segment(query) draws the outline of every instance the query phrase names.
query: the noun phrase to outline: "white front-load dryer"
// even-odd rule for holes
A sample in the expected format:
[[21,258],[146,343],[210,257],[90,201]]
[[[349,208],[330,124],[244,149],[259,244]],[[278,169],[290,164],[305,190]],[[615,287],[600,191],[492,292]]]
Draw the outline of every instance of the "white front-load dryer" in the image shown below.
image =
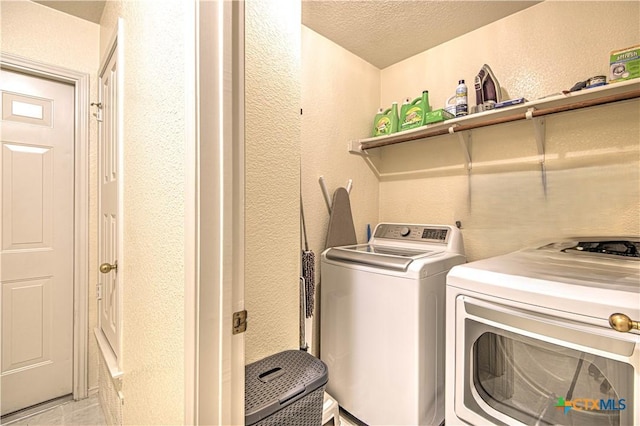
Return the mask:
[[321,258],[321,359],[328,365],[330,376],[327,391],[337,399],[341,407],[360,420],[370,425],[440,425],[444,419],[445,325],[445,278],[448,271],[454,266],[465,262],[462,236],[457,228],[444,225],[425,225],[381,223],[376,228],[368,244],[331,248],[324,251]]

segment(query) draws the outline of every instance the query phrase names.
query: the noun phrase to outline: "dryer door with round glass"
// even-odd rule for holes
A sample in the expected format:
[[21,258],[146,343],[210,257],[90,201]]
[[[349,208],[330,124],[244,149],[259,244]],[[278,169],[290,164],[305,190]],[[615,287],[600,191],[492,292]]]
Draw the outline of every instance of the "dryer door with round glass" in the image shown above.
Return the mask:
[[463,313],[464,332],[458,335],[460,347],[464,348],[464,368],[456,371],[456,386],[459,382],[461,391],[456,394],[456,412],[459,417],[472,423],[519,424],[590,425],[633,425],[635,376],[634,366],[640,356],[635,336],[621,334],[617,336],[609,330],[584,325],[577,316],[572,320],[555,318],[468,297],[459,297],[457,311]]

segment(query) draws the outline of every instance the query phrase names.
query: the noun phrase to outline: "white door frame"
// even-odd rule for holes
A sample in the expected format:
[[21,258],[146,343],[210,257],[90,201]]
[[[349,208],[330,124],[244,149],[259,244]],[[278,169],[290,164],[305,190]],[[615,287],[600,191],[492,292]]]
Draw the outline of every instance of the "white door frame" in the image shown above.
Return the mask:
[[186,157],[185,230],[185,424],[205,424],[244,425],[244,334],[232,334],[232,314],[244,309],[244,3],[224,0],[204,1],[192,0],[188,17],[186,46],[194,49],[186,61],[187,95]]
[[89,163],[89,74],[39,62],[8,53],[1,53],[0,66],[5,69],[70,84],[75,87],[74,170],[74,234],[73,238],[74,250],[74,297],[73,306],[74,310],[73,343],[73,399],[78,400],[88,397],[88,325],[89,241],[89,175],[88,171]]

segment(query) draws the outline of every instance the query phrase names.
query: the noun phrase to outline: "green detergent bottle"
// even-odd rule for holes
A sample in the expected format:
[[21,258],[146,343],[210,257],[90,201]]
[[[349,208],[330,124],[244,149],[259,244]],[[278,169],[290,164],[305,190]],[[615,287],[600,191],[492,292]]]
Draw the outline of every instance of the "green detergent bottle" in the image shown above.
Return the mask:
[[402,131],[418,127],[425,125],[425,114],[431,111],[429,100],[428,91],[426,90],[422,92],[422,96],[413,100],[412,102],[407,104],[405,103],[402,108],[402,112],[400,118],[400,131]]
[[393,102],[391,107],[383,111],[381,107],[379,110],[374,119],[373,136],[379,136],[388,135],[394,133],[398,131],[399,118],[398,113],[397,102]]
[[407,115],[407,110],[412,107],[412,102],[410,98],[406,98],[403,103],[400,110],[399,122],[400,128],[399,130],[403,130],[402,125]]

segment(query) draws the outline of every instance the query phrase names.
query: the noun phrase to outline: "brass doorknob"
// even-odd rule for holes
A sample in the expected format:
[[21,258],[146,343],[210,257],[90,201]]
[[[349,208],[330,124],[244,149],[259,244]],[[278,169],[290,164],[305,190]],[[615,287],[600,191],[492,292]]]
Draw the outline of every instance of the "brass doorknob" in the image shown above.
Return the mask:
[[104,263],[100,265],[99,269],[101,273],[106,274],[110,272],[111,270],[115,270],[117,273],[117,260],[113,265],[108,263]]
[[636,321],[631,320],[627,315],[620,313],[615,313],[609,316],[609,323],[612,328],[617,331],[622,332],[628,332],[633,329],[640,329],[640,323]]

